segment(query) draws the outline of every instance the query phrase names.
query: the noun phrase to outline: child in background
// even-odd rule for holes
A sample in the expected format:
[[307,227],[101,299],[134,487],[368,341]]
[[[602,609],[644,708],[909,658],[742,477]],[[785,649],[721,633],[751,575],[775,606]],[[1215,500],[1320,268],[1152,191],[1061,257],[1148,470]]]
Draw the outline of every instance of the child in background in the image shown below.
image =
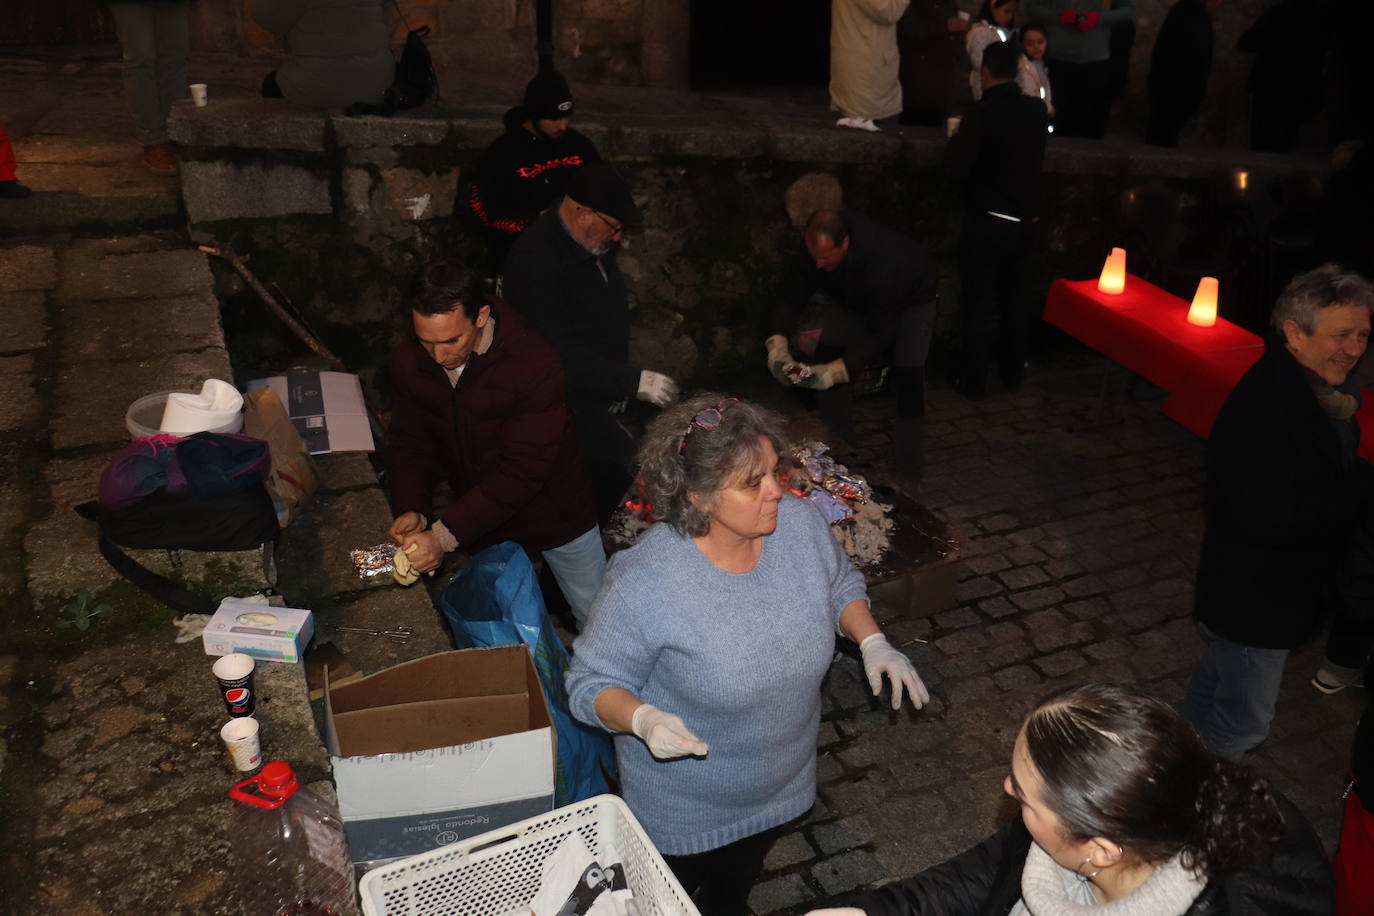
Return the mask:
[[984,50],[992,43],[1009,41],[1013,32],[1013,22],[1019,6],[1018,0],[985,0],[964,41],[971,65],[969,80],[974,101],[978,101],[982,97],[981,67]]
[[1045,30],[1035,25],[1027,25],[1022,29],[1021,42],[1023,52],[1019,60],[1017,82],[1024,95],[1039,98],[1044,101],[1051,119],[1055,115],[1048,69],[1044,59],[1048,44],[1048,36]]

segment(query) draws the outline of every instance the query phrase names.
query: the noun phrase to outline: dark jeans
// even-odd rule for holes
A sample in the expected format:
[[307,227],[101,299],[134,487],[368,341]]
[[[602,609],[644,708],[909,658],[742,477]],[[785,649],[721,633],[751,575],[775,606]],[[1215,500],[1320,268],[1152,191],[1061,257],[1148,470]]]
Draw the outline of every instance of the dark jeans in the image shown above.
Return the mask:
[[966,215],[959,253],[963,355],[960,382],[966,393],[980,395],[983,391],[994,348],[1003,382],[1011,389],[1019,388],[1026,356],[1028,327],[1027,308],[1021,282],[1023,264],[1033,239],[1033,224],[1005,220],[983,213]]
[[1057,136],[1100,138],[1105,134],[1112,97],[1110,83],[1112,72],[1110,61],[1087,63],[1073,63],[1050,59],[1048,63],[1056,112],[1055,131]]
[[702,854],[679,856],[663,856],[667,864],[704,916],[749,916],[748,895],[759,875],[768,852],[777,838],[779,828],[773,828]]

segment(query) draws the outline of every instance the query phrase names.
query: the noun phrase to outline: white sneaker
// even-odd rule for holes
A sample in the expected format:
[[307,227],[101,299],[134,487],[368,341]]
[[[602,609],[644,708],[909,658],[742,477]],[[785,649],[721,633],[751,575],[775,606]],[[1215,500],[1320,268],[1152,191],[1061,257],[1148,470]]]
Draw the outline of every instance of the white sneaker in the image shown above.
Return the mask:
[[837,126],[859,129],[872,132],[880,131],[880,129],[871,119],[867,119],[851,117],[842,117],[836,123]]

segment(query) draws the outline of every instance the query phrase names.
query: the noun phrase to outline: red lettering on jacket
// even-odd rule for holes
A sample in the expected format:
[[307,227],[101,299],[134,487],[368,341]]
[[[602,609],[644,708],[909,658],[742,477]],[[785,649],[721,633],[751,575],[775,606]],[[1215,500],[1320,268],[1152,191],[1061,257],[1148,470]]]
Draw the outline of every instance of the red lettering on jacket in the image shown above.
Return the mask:
[[525,167],[521,167],[516,170],[518,175],[523,178],[533,178],[546,171],[557,168],[571,166],[580,166],[583,162],[583,158],[579,155],[571,155],[563,158],[549,160],[541,164],[536,164]]

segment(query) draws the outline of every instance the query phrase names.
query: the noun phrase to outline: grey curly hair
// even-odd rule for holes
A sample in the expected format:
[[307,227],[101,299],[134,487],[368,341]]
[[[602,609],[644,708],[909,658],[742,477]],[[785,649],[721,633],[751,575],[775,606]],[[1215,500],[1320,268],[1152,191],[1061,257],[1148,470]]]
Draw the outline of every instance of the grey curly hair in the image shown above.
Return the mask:
[[1292,319],[1305,334],[1312,334],[1315,330],[1322,309],[1334,306],[1359,306],[1374,311],[1374,287],[1359,274],[1346,270],[1335,264],[1330,263],[1297,275],[1288,283],[1280,294],[1271,315],[1271,325],[1280,334],[1284,333],[1284,322]]
[[[778,415],[752,403],[705,391],[664,410],[646,429],[638,453],[645,500],[651,507],[653,520],[665,522],[684,537],[699,537],[708,531],[712,512],[720,491],[760,468],[764,454],[762,440],[769,442],[780,457],[787,453],[782,421]],[[705,430],[694,423],[698,415],[713,408],[720,408],[720,425]]]

